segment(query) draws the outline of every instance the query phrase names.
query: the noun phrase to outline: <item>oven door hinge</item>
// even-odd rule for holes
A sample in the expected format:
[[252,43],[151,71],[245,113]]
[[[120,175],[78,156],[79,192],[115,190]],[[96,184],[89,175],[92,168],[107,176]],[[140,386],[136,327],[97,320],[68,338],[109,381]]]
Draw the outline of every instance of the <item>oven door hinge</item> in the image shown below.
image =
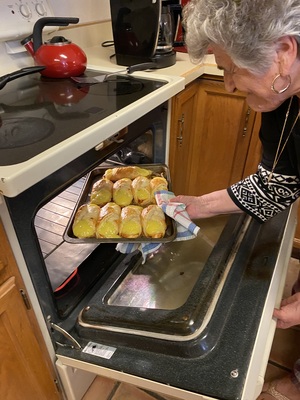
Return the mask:
[[26,308],[29,310],[31,309],[31,305],[27,295],[25,291],[22,289],[20,289],[20,293],[21,295]]
[[60,393],[64,393],[63,392],[62,386],[59,380],[58,379],[54,379],[54,382],[58,392]]
[[55,341],[56,345],[62,347],[69,347],[73,349],[81,350],[83,348],[82,347],[75,338],[64,329],[62,328],[58,325],[52,322],[51,323],[51,318],[49,315],[47,319],[48,326],[49,330],[53,335],[54,331],[60,333],[63,337],[71,342],[72,343],[62,343],[56,340]]

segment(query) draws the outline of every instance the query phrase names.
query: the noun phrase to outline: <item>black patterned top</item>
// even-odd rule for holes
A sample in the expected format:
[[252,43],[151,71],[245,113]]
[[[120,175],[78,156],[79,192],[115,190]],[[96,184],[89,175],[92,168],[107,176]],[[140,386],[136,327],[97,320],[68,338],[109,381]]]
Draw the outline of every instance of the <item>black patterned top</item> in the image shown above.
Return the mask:
[[[272,169],[275,156],[290,99],[288,99],[276,110],[262,114],[262,120],[260,132],[260,139],[262,143],[263,152],[261,162],[256,173],[244,179],[227,189],[230,196],[237,206],[260,222],[264,222],[277,214],[293,203],[300,195],[300,121],[298,120],[288,141],[279,159],[270,182],[268,182],[268,178]],[[295,96],[292,101],[291,107],[284,133],[281,148],[289,134],[299,111],[299,104],[298,97]]]

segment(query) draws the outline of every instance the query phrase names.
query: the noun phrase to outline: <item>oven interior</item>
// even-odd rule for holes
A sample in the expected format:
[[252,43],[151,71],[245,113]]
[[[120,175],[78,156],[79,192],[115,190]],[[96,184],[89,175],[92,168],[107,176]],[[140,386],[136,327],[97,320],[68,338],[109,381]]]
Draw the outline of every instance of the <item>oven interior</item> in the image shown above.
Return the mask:
[[[83,189],[87,176],[83,176],[47,202],[35,213],[32,226],[37,242],[37,248],[43,257],[44,273],[49,283],[56,315],[63,322],[78,314],[76,326],[79,335],[83,337],[95,337],[115,336],[118,343],[122,337],[128,342],[136,342],[136,336],[146,338],[151,337],[175,342],[188,341],[199,335],[208,322],[224,280],[229,254],[235,245],[241,224],[230,223],[225,230],[228,220],[227,216],[219,217],[201,223],[201,233],[194,240],[165,243],[143,263],[139,250],[125,256],[116,250],[116,243],[87,243],[71,243],[64,240],[65,232]],[[124,163],[123,154],[139,157],[139,163],[144,160],[154,162],[153,137],[157,133],[148,130],[132,142],[109,157],[100,167],[110,168]],[[220,252],[214,248],[217,242],[222,243],[222,234],[226,241],[231,243],[227,250]],[[141,142],[143,147],[143,153],[139,154]],[[212,263],[218,267],[212,269]],[[159,159],[156,153],[155,160]]]
[[[228,219],[227,215],[203,222],[201,232],[197,238],[189,241],[165,243],[143,263],[141,255],[138,251],[128,255],[123,255],[115,249],[116,243],[86,244],[68,243],[63,240],[64,233],[81,191],[85,178],[83,177],[43,206],[37,213],[34,220],[34,227],[43,256],[55,303],[56,311],[60,319],[65,320],[75,311],[78,315],[76,326],[79,336],[106,339],[114,337],[117,342],[138,343],[137,337],[162,339],[172,342],[172,346],[164,346],[165,350],[174,351],[179,342],[190,340],[199,335],[207,324],[223,284],[229,255],[234,247],[242,223],[231,222],[225,229]],[[221,247],[223,240],[227,242],[227,250],[221,252],[214,248],[218,240]],[[82,307],[78,314],[78,305]]]
[[[187,342],[191,342],[201,334],[208,324],[229,269],[228,260],[236,244],[244,222],[243,218],[234,219],[228,223],[228,216],[222,216],[206,221],[201,221],[201,232],[194,240],[165,243],[143,263],[139,250],[125,256],[117,251],[115,243],[87,244],[68,243],[64,241],[64,233],[84,184],[84,176],[38,210],[34,219],[34,230],[43,256],[46,274],[50,282],[57,317],[62,321],[76,320],[74,327],[79,337],[98,340],[144,348],[146,341],[153,340],[152,351],[159,350],[171,354],[175,353],[186,355],[190,353],[190,348],[183,345]],[[203,346],[194,355],[210,350]],[[113,166],[108,159],[103,165],[109,167]],[[219,319],[219,334],[223,322]],[[131,145],[135,149],[135,141]]]

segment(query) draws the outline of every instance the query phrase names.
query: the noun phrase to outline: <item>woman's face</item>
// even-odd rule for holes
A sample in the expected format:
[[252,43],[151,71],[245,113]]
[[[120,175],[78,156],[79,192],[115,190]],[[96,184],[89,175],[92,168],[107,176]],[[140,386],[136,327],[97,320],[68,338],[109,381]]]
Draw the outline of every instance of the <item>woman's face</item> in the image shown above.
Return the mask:
[[275,109],[286,99],[287,95],[285,94],[280,95],[273,92],[271,86],[274,78],[279,71],[275,72],[275,66],[272,66],[265,74],[258,76],[251,73],[245,69],[239,68],[234,64],[229,56],[219,47],[213,44],[211,47],[213,51],[218,68],[224,71],[224,79],[225,87],[228,92],[232,92],[237,89],[240,91],[245,92],[247,96],[246,99],[249,106],[255,111],[264,112],[271,111]]

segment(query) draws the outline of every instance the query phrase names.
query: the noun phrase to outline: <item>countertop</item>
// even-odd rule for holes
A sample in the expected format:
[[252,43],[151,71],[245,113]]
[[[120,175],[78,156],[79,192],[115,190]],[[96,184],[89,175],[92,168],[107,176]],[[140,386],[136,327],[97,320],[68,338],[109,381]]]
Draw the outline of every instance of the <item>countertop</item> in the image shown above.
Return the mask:
[[[114,46],[108,47],[103,47],[101,43],[113,40],[112,30],[110,21],[106,21],[98,24],[77,26],[76,28],[63,28],[61,29],[68,38],[83,48],[87,56],[88,66],[91,68],[103,69],[104,71],[115,72],[127,68],[116,64],[116,60],[114,56]],[[222,76],[223,72],[217,69],[214,57],[212,54],[208,54],[200,65],[197,65],[191,62],[188,54],[183,52],[176,52],[176,63],[170,67],[154,70],[149,70],[148,74],[155,74],[169,76],[185,77],[185,86],[200,76],[206,74]]]
[[[185,78],[185,86],[200,76],[204,74],[217,75],[221,76],[223,75],[222,71],[218,70],[215,63],[214,56],[210,54],[206,56],[203,63],[199,65],[196,65],[191,62],[187,53],[180,52],[176,52],[176,62],[173,66],[149,71],[149,74],[156,74],[170,76],[179,76]],[[102,68],[109,71],[113,69],[121,70],[127,67],[119,66],[115,63],[114,51],[114,47],[109,47],[93,46],[85,49],[89,66],[92,67]]]

